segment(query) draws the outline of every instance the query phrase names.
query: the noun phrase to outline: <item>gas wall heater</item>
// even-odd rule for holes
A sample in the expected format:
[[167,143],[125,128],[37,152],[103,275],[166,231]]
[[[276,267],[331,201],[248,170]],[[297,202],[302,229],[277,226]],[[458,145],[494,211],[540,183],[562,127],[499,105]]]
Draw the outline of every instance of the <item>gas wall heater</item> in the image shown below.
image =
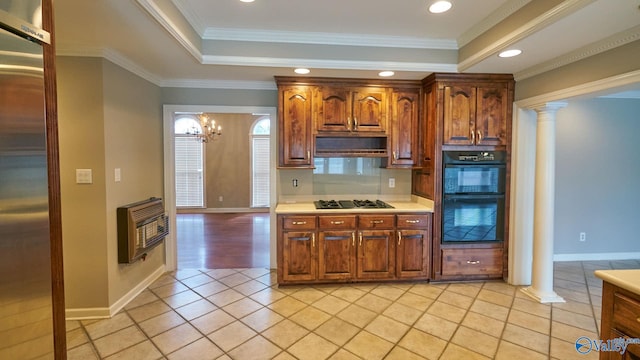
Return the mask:
[[132,263],[141,258],[144,260],[149,250],[161,243],[168,233],[168,218],[165,213],[162,199],[158,198],[150,198],[150,199],[134,203],[117,208],[118,246],[118,263]]

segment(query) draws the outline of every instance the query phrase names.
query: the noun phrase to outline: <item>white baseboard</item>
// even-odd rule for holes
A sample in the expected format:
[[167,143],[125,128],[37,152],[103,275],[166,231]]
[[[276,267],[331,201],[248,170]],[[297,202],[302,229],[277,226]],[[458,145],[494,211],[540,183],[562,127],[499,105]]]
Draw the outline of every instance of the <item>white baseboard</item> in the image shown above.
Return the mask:
[[109,318],[115,315],[131,301],[149,286],[163,274],[166,272],[164,263],[163,264],[140,283],[109,307],[91,308],[81,308],[71,309],[67,308],[65,311],[66,320],[77,320],[96,319]]
[[554,254],[553,260],[558,262],[565,261],[596,261],[619,260],[631,260],[640,259],[640,252],[622,252],[618,253],[594,253],[572,254]]

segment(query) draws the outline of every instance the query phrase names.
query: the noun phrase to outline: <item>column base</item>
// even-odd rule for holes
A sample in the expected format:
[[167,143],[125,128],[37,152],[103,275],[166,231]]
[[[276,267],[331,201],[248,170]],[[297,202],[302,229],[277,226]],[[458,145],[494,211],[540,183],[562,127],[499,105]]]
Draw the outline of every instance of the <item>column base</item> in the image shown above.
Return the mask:
[[536,290],[532,287],[527,287],[519,289],[525,294],[538,302],[543,303],[564,303],[566,302],[563,298],[559,296],[553,291],[545,293]]

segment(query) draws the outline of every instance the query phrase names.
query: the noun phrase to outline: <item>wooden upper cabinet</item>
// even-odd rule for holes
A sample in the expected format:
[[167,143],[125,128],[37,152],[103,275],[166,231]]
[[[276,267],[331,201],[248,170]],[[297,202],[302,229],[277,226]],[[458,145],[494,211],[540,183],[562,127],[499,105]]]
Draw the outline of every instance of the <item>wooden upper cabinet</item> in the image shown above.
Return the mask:
[[389,147],[390,151],[389,165],[393,166],[410,166],[415,165],[418,161],[418,126],[420,93],[418,89],[413,90],[403,90],[391,92],[391,112],[390,143]]
[[508,141],[507,136],[507,122],[509,111],[508,107],[511,106],[508,94],[508,90],[506,84],[498,84],[494,85],[484,85],[477,88],[477,96],[476,123],[475,127],[476,133],[476,145],[490,145],[495,146],[502,145],[506,145]]
[[444,124],[443,145],[449,145],[478,146],[476,145],[493,146],[508,145],[507,124],[509,116],[509,90],[506,83],[497,82],[478,85],[445,85],[444,90]]
[[316,107],[314,112],[315,128],[318,134],[335,132],[342,133],[367,132],[385,133],[387,128],[387,113],[388,101],[386,88],[367,87],[319,86],[314,95]]
[[316,130],[319,132],[346,132],[351,131],[352,124],[351,103],[351,94],[349,89],[341,87],[331,87],[325,86],[317,88],[314,95],[315,99],[316,109],[314,113]]
[[387,126],[387,113],[388,109],[387,90],[383,88],[359,88],[354,90],[352,98],[353,100],[353,127],[354,131],[363,132],[386,132]]
[[443,144],[454,145],[474,145],[475,135],[476,97],[476,88],[473,86],[459,86],[453,85],[444,87],[444,127]]
[[311,128],[312,124],[311,120],[312,108],[312,92],[310,87],[302,86],[292,86],[279,88],[279,144],[279,166],[284,167],[293,167],[308,168],[313,166],[312,155],[312,132]]

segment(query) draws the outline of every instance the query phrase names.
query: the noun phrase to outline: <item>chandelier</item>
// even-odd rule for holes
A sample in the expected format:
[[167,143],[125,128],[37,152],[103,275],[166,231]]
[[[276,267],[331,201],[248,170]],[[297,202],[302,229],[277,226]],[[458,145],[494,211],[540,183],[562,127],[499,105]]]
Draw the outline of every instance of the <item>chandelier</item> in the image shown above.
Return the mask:
[[190,130],[187,134],[193,135],[197,141],[204,143],[214,140],[221,135],[221,126],[216,124],[215,120],[210,119],[208,115],[204,113],[201,113],[198,115],[200,123],[200,129],[194,126]]

